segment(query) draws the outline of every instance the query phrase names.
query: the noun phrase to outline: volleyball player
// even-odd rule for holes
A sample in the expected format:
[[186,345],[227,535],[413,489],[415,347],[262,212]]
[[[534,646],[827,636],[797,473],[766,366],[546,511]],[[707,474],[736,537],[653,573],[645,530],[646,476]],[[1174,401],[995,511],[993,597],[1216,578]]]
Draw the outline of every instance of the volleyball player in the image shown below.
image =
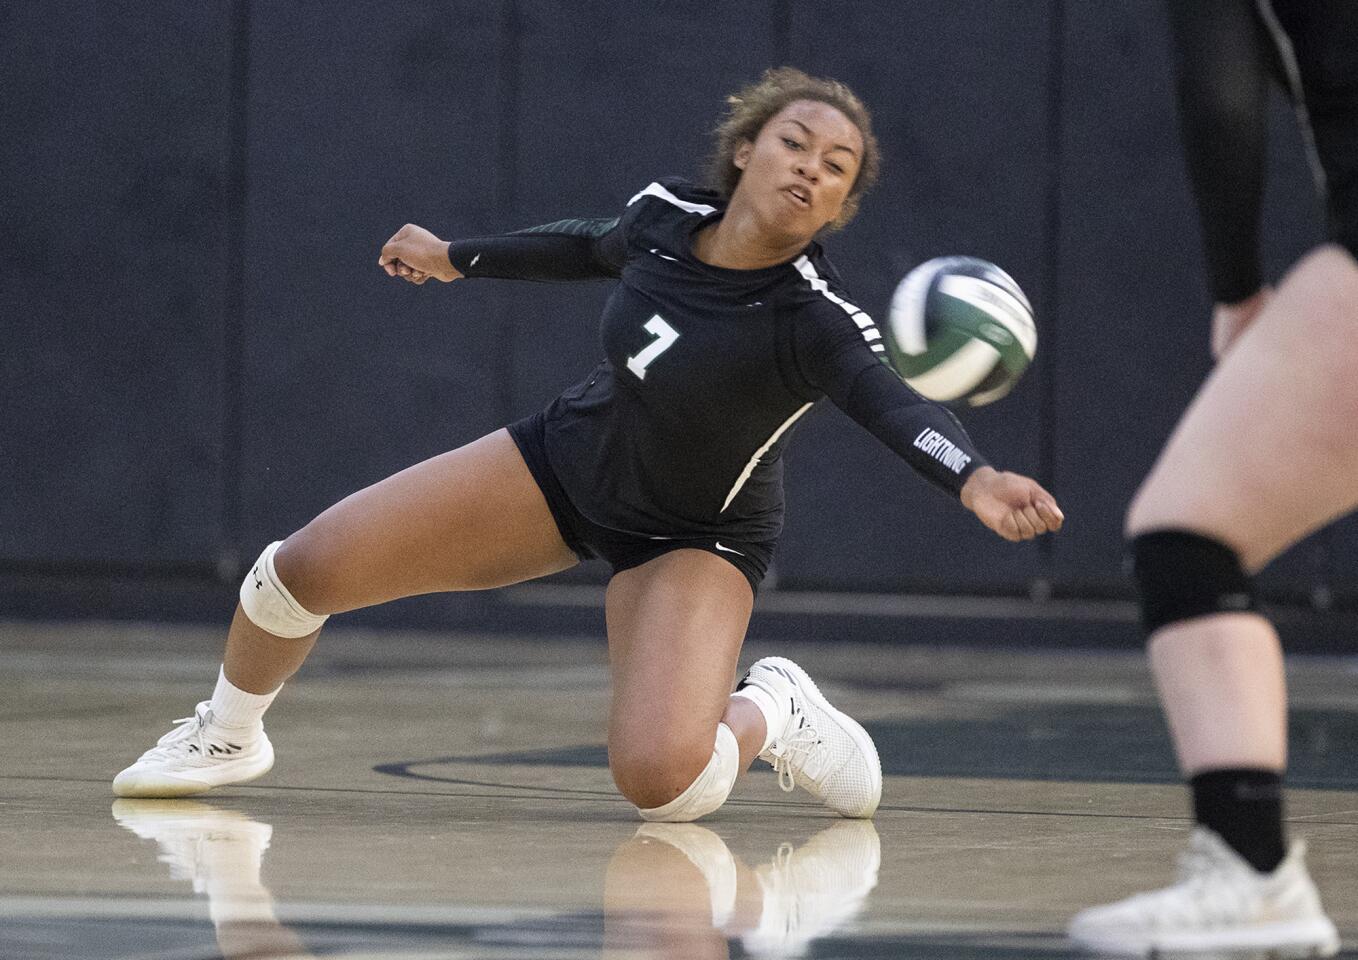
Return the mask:
[[603,557],[614,569],[605,598],[613,693],[608,724],[609,764],[618,787],[647,820],[688,821],[717,809],[756,755],[775,765],[784,789],[802,786],[843,816],[871,817],[880,799],[881,771],[875,747],[862,726],[831,706],[800,667],[780,657],[757,661],[733,695],[737,663],[758,583],[766,571],[783,521],[782,454],[799,419],[824,395],[1007,540],[1025,540],[1060,527],[1063,518],[1053,498],[1033,480],[990,467],[949,412],[913,393],[886,364],[878,327],[849,298],[815,238],[848,221],[877,172],[878,152],[867,109],[847,87],[784,67],[733,97],[719,136],[711,188],[669,178],[643,187],[615,219],[563,221],[514,234],[444,243],[427,230],[407,224],[383,247],[379,262],[389,275],[415,282],[492,276],[542,280],[616,279],[602,318],[603,362],[543,411],[353,494],[262,555],[244,581],[214,696],[113,781],[120,796],[177,796],[260,776],[273,764],[261,717],[285,680],[301,665],[327,615],[415,594],[494,587],[555,573],[589,557]]
[[[1286,700],[1281,648],[1271,623],[1256,612],[1250,577],[1289,546],[1358,505],[1358,446],[1352,426],[1358,400],[1351,378],[1358,315],[1358,37],[1358,5],[1341,0],[1172,0],[1168,5],[1175,47],[1182,135],[1199,211],[1214,299],[1213,354],[1226,357],[1196,397],[1134,501],[1127,522],[1151,660],[1181,770],[1191,788],[1195,826],[1176,886],[1081,913],[1069,926],[1074,940],[1100,951],[1130,954],[1245,951],[1329,955],[1339,941],[1304,864],[1304,845],[1285,843],[1281,783],[1286,765]],[[1262,283],[1257,249],[1269,78],[1284,83],[1301,121],[1326,203],[1329,244],[1302,259],[1274,295]]]
[[1329,955],[1338,950],[1338,937],[1305,866],[1303,843],[1286,844],[1281,786],[1286,764],[1286,699],[1282,653],[1275,628],[1256,608],[1251,577],[1280,553],[1316,529],[1358,507],[1358,380],[1358,263],[1342,248],[1328,244],[1303,257],[1201,388],[1132,503],[1126,525],[1149,643],[1150,659],[1181,770],[1191,789],[1195,824],[1176,885],[1078,914],[1069,929],[1076,942],[1102,952],[1145,956],[1242,950],[1282,956]]

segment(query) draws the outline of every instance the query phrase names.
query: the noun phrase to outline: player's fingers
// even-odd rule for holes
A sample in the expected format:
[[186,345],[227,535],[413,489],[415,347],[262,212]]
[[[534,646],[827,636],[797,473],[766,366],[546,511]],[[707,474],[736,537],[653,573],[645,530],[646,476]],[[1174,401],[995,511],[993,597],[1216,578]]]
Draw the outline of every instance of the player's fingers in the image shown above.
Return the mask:
[[1036,532],[1028,519],[1025,515],[1022,510],[1015,510],[1010,513],[1014,526],[1018,533],[1020,540],[1024,540],[1031,539],[1036,536]]
[[1061,529],[1065,517],[1054,501],[1038,500],[1035,506],[1038,512],[1043,518],[1049,531],[1055,532]]
[[397,272],[395,264],[392,262],[388,262],[381,264],[383,271],[389,276],[396,276]]
[[1017,527],[1013,513],[1006,511],[996,522],[987,524],[992,530],[1004,539],[1010,542],[1019,542],[1022,538]]
[[1044,519],[1042,518],[1034,505],[1030,504],[1022,507],[1022,515],[1034,531],[1034,535],[1040,535],[1049,531]]

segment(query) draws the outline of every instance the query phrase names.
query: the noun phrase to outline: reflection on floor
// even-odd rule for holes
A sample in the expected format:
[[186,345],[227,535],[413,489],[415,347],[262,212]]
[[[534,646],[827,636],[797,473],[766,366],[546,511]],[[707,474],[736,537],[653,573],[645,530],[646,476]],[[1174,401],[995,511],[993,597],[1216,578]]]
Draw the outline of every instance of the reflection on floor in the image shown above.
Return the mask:
[[[555,936],[623,955],[641,953],[674,958],[725,957],[728,938],[738,940],[748,955],[758,957],[802,957],[813,940],[831,934],[856,916],[877,881],[880,841],[871,822],[839,820],[797,848],[786,842],[753,869],[731,853],[718,834],[698,824],[643,824],[615,850],[605,871],[602,914],[557,918]],[[118,800],[111,810],[117,824],[157,844],[157,860],[168,866],[170,878],[190,882],[195,893],[204,894],[219,950],[227,958],[315,956],[297,928],[281,923],[272,895],[261,879],[262,860],[273,833],[272,827],[235,811],[192,800]],[[520,942],[524,932],[517,925],[489,922],[450,934],[457,939],[488,943],[498,939]],[[347,950],[359,947],[366,938],[362,929],[332,929],[326,934],[339,935]],[[442,923],[432,930],[410,925],[419,940],[449,941],[450,931]],[[390,925],[380,922],[384,939],[391,937]],[[312,922],[311,939],[322,931]]]
[[[359,957],[622,958],[856,957],[1037,958],[1070,954],[1059,931],[1075,909],[1168,881],[1188,826],[1162,725],[1140,657],[1069,653],[1016,655],[926,647],[751,645],[745,660],[773,650],[797,659],[874,733],[887,775],[884,802],[874,823],[841,821],[811,802],[784,797],[766,769],[751,773],[719,814],[696,825],[642,824],[612,789],[601,745],[607,681],[601,644],[567,637],[555,642],[333,631],[269,716],[279,766],[260,782],[182,801],[113,800],[107,780],[209,689],[216,670],[217,633],[160,627],[0,624],[0,733],[8,762],[0,776],[0,806],[6,825],[0,881],[0,955],[4,960]],[[1352,660],[1292,662],[1294,776],[1289,829],[1310,837],[1312,870],[1347,944],[1358,941],[1358,672]]]

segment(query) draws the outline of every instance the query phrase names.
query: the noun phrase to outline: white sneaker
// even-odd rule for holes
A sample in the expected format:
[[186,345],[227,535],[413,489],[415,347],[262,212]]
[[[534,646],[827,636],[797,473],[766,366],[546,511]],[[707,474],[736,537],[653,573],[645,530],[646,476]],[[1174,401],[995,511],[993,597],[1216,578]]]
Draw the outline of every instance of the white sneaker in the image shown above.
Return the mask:
[[879,804],[882,786],[882,770],[874,743],[861,725],[832,706],[801,667],[783,657],[768,657],[755,661],[741,685],[757,685],[776,698],[791,699],[791,715],[784,730],[776,732],[768,748],[759,755],[779,773],[779,786],[788,793],[798,785],[844,817],[870,818]]
[[861,912],[869,892],[876,887],[881,858],[878,834],[870,821],[850,823],[838,822],[795,850],[788,843],[781,846],[773,861],[754,870],[764,890],[764,906],[758,926],[741,937],[742,946],[750,955],[766,959],[803,956],[812,941],[838,930]]
[[1069,924],[1068,935],[1078,946],[1105,955],[1151,957],[1220,955],[1279,958],[1331,956],[1340,949],[1336,928],[1323,912],[1319,895],[1304,863],[1305,843],[1294,841],[1284,861],[1269,874],[1260,874],[1212,831],[1199,825],[1190,836],[1188,849],[1180,858],[1178,882],[1172,886],[1080,912]]
[[113,793],[119,797],[170,798],[198,794],[217,786],[250,781],[268,772],[274,763],[274,749],[261,727],[252,732],[214,726],[208,700],[197,704],[194,716],[175,721],[179,726],[159,739],[156,745],[113,779]]

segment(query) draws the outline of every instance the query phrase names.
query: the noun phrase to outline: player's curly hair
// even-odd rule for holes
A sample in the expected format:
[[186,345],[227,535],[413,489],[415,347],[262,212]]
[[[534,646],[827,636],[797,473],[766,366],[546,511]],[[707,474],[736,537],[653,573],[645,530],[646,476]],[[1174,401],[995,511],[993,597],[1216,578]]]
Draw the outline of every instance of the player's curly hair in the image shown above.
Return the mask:
[[846,225],[857,212],[860,199],[877,181],[881,162],[880,148],[873,132],[870,111],[848,86],[837,80],[813,77],[793,67],[785,66],[766,70],[758,81],[727,97],[729,111],[714,131],[716,145],[707,170],[708,185],[728,198],[733,193],[743,171],[734,164],[734,155],[742,142],[755,140],[768,121],[791,103],[802,100],[823,102],[839,110],[858,128],[863,140],[863,154],[856,177],[839,216],[829,225],[830,229],[839,229]]

